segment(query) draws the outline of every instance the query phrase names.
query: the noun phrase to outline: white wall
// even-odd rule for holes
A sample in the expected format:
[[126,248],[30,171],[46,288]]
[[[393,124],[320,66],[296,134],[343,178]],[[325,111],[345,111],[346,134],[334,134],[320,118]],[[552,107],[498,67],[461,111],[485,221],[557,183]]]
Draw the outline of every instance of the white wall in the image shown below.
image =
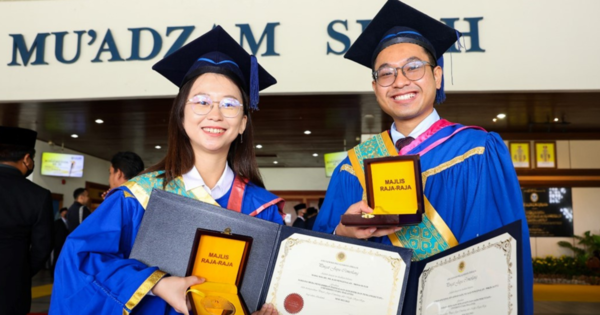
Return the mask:
[[[260,56],[266,52],[266,39],[257,53],[260,63],[277,78],[279,83],[265,93],[318,93],[371,92],[369,70],[334,54],[327,54],[328,43],[334,51],[343,49],[343,45],[328,34],[328,26],[335,20],[347,21],[347,30],[340,23],[332,28],[353,42],[362,30],[356,20],[371,20],[386,0],[302,1],[263,0],[98,0],[81,1],[59,0],[55,1],[0,1],[0,102],[18,101],[152,97],[176,94],[176,87],[151,70],[151,66],[162,58],[181,33],[177,30],[167,36],[167,26],[196,26],[188,42],[206,32],[215,24],[220,24],[239,42],[240,30],[235,24],[250,24],[257,42],[267,23],[279,23],[274,32],[274,49],[279,56]],[[494,1],[468,0],[441,1],[437,0],[405,0],[410,4],[436,18],[459,18],[454,27],[466,33],[471,30],[464,18],[484,17],[479,23],[480,46],[486,52],[455,53],[445,62],[453,68],[452,80],[447,80],[446,89],[450,91],[600,91],[600,63],[594,61],[600,53],[600,42],[590,39],[589,30],[599,30],[600,0],[578,0],[575,8],[561,0],[516,0]],[[121,56],[125,60],[131,56],[132,32],[127,29],[149,27],[157,31],[162,39],[160,54],[149,60],[107,62],[111,54],[103,53],[100,58],[103,62],[91,63],[99,51],[109,28]],[[22,34],[29,50],[37,35],[48,32],[44,54],[47,65],[8,66],[12,59],[14,41],[10,34]],[[61,64],[55,56],[56,32],[69,32],[65,39],[64,57],[69,60],[75,56],[77,37],[73,32],[84,31],[80,59],[72,64]],[[155,42],[148,32],[140,37],[140,56],[148,56]],[[90,29],[98,34],[91,43]],[[577,47],[576,58],[564,58],[573,55],[573,47]],[[467,48],[471,47],[468,37],[465,42]],[[30,86],[36,86],[35,93],[31,93]],[[244,46],[249,51],[247,40]]]
[[268,190],[291,190],[295,191],[310,190],[326,190],[328,186],[330,178],[325,177],[325,168],[259,168],[264,181],[265,185]]
[[[63,194],[63,206],[68,207],[74,202],[73,195],[74,190],[81,187],[85,189],[85,181],[108,185],[108,179],[110,162],[92,156],[68,149],[63,150],[58,145],[51,146],[46,142],[38,140],[36,142],[35,169],[31,178],[33,182],[49,190],[53,193],[59,194]],[[51,152],[73,154],[84,154],[84,166],[83,177],[79,178],[68,178],[49,176],[44,176],[40,174],[41,166],[41,160],[42,152]],[[61,183],[64,179],[65,183]]]

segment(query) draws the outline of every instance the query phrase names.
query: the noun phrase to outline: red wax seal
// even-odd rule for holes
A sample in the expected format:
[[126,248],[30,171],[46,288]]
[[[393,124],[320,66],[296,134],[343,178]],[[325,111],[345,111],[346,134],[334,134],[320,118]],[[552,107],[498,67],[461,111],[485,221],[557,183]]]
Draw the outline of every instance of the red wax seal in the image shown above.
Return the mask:
[[304,304],[303,299],[299,294],[293,293],[287,296],[284,301],[284,306],[285,310],[291,314],[295,314],[300,312],[302,309]]

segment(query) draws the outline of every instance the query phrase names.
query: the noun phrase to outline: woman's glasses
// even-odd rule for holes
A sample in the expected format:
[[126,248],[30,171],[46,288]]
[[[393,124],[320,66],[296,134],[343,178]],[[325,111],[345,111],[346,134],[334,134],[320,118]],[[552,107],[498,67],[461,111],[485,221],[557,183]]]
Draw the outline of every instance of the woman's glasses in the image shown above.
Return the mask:
[[[193,112],[198,115],[205,115],[209,113],[212,109],[214,102],[209,96],[204,94],[200,94],[193,97],[188,100],[188,104],[191,105]],[[236,117],[240,112],[243,106],[237,99],[227,97],[220,100],[218,107],[221,113],[224,117],[231,118]]]

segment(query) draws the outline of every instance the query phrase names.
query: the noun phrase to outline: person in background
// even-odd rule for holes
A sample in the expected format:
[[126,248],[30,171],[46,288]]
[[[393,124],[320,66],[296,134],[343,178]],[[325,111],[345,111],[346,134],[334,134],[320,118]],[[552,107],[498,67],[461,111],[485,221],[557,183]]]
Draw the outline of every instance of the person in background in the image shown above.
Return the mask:
[[103,200],[111,189],[118,187],[139,174],[144,170],[144,164],[141,158],[135,152],[124,151],[126,152],[119,152],[112,157],[111,161],[111,165],[109,168],[109,190],[102,194]]
[[34,160],[37,132],[28,129],[0,126],[0,254],[0,310],[1,315],[24,315],[29,313],[31,305],[31,293],[32,277],[42,269],[49,256],[52,249],[53,212],[51,192],[26,179],[34,170]]
[[67,218],[68,208],[64,207],[59,210],[60,217],[54,221],[54,243],[53,256],[52,269],[54,270],[56,263],[58,259],[63,245],[69,233],[67,222]]
[[[458,31],[397,0],[388,0],[344,56],[370,69],[373,80],[372,87],[379,105],[394,121],[390,128],[348,151],[348,156],[334,171],[324,201],[313,230],[410,248],[414,251],[414,259],[421,260],[508,224],[520,220],[522,235],[521,239],[525,314],[533,314],[533,276],[529,234],[519,182],[507,148],[499,135],[475,126],[465,126],[441,119],[434,107],[445,100],[442,79],[442,55],[453,46],[461,35]],[[360,228],[342,225],[339,220],[344,213],[357,214],[374,212],[363,199],[366,191],[364,171],[362,165],[364,159],[411,154],[419,154],[422,174],[425,214],[421,223],[415,226],[379,229],[374,227]]]
[[309,207],[306,212],[305,217],[306,217],[305,228],[311,230],[313,229],[314,223],[318,214],[318,210],[314,207]]
[[73,193],[74,203],[69,207],[67,215],[67,221],[68,225],[69,233],[73,232],[91,213],[90,209],[87,206],[89,199],[89,195],[88,191],[84,188],[77,188]]
[[295,205],[294,207],[297,217],[293,223],[293,227],[301,228],[305,228],[306,226],[306,220],[304,216],[306,213],[307,209],[306,204],[302,203]]
[[[152,190],[159,189],[281,224],[284,201],[266,190],[259,172],[254,152],[252,122],[250,111],[258,109],[259,91],[276,83],[275,79],[257,63],[256,58],[250,55],[218,25],[212,30],[159,61],[153,68],[178,87],[179,91],[173,103],[169,121],[167,154],[158,164],[151,167],[143,174],[112,190],[93,215],[68,237],[56,269],[50,312],[57,315],[82,314],[188,314],[185,296],[188,287],[206,281],[195,276],[186,277],[168,276],[156,266],[150,266],[129,257]],[[278,312],[268,303],[253,315],[274,315]]]

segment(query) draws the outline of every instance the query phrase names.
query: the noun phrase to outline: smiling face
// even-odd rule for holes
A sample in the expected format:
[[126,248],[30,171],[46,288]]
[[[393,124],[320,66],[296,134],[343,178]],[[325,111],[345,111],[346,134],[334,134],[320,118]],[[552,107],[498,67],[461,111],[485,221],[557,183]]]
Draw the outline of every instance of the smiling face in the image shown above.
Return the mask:
[[[383,87],[373,81],[372,86],[379,104],[383,111],[392,117],[397,127],[405,130],[410,133],[413,129],[433,111],[434,102],[437,89],[441,87],[442,68],[438,66],[433,69],[427,65],[424,76],[420,79],[416,81],[411,81],[406,78],[399,68],[396,80],[389,87]],[[408,43],[403,43],[390,46],[381,51],[376,59],[374,69],[376,70],[385,65],[393,67],[401,67],[411,61],[419,60],[432,62],[423,48],[417,45]]]
[[224,117],[219,108],[219,102],[224,98],[234,98],[243,103],[241,91],[230,79],[223,75],[212,73],[207,73],[198,77],[193,84],[187,98],[188,100],[197,95],[206,95],[212,99],[214,104],[210,112],[204,115],[198,115],[193,112],[191,103],[186,104],[184,110],[183,126],[186,133],[190,140],[190,143],[196,155],[204,153],[213,154],[222,154],[227,155],[230,145],[246,128],[247,116],[241,111],[237,116],[232,118]]

